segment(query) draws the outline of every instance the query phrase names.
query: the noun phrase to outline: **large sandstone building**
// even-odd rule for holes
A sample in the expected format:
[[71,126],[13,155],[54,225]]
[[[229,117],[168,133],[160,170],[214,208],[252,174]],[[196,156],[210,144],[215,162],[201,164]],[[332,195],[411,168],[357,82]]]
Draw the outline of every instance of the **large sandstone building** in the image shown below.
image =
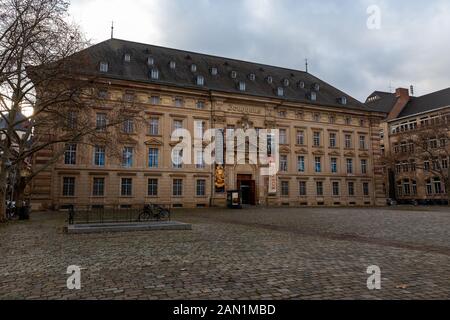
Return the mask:
[[[97,85],[104,87],[98,94],[110,101],[132,101],[144,107],[147,125],[138,129],[130,123],[127,128],[129,138],[125,141],[117,141],[125,151],[123,159],[107,158],[107,145],[78,146],[69,144],[64,158],[34,181],[33,204],[37,207],[59,209],[71,204],[96,207],[138,205],[149,202],[177,207],[193,207],[226,206],[227,191],[241,189],[244,204],[279,206],[369,206],[385,204],[384,181],[382,169],[378,162],[381,155],[379,132],[384,113],[375,111],[325,82],[306,72],[114,39],[112,39],[86,49],[96,69],[91,72],[97,74]],[[213,165],[177,165],[172,162],[171,152],[174,146],[170,139],[172,130],[183,127],[191,132],[213,128],[228,129],[232,128],[279,129],[280,143],[280,169],[276,177],[261,176],[259,165],[227,163],[223,169]],[[95,121],[100,128],[105,121],[110,108],[99,106]],[[41,161],[52,154],[40,154]]]

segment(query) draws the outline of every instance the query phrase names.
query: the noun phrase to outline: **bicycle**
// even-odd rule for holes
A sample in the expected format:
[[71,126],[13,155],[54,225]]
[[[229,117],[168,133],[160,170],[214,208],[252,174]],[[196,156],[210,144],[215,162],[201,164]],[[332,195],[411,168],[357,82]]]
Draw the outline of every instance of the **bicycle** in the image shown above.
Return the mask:
[[138,221],[140,222],[145,221],[149,221],[154,220],[159,221],[163,219],[168,218],[170,214],[168,210],[160,206],[151,204],[149,205],[145,205],[143,211],[139,214]]

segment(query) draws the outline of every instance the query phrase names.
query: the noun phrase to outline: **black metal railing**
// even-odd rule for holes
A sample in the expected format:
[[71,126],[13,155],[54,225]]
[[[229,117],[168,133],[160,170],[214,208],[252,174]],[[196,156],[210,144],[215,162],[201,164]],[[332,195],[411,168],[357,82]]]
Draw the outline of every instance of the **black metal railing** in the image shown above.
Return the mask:
[[83,224],[94,224],[117,223],[141,223],[157,221],[171,221],[171,212],[170,207],[153,204],[148,205],[138,205],[127,208],[116,206],[97,208],[89,206],[76,206],[70,205],[65,207],[68,211],[68,222],[70,225]]

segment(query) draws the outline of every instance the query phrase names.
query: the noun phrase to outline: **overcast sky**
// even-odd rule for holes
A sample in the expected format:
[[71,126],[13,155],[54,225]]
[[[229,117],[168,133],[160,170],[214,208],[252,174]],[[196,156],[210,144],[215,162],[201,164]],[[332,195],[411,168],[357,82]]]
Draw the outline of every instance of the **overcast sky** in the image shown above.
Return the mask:
[[[374,90],[389,91],[389,88],[415,86],[416,96],[450,87],[450,1],[446,0],[295,0],[78,0],[72,0],[71,13],[73,20],[80,24],[89,39],[96,43],[109,38],[111,21],[115,22],[115,38],[153,44],[303,70],[305,66],[305,58],[309,59],[309,71],[323,80],[332,84],[356,98],[363,100]],[[369,29],[366,24],[369,17],[367,10],[370,5],[377,5],[381,10],[381,29]]]

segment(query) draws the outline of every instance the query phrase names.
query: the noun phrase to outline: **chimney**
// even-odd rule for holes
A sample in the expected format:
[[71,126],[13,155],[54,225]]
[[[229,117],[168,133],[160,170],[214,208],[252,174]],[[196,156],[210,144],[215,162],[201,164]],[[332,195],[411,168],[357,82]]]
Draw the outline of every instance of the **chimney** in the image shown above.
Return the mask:
[[397,100],[388,117],[388,120],[391,120],[397,118],[403,110],[410,100],[409,90],[404,88],[397,88],[395,94]]

